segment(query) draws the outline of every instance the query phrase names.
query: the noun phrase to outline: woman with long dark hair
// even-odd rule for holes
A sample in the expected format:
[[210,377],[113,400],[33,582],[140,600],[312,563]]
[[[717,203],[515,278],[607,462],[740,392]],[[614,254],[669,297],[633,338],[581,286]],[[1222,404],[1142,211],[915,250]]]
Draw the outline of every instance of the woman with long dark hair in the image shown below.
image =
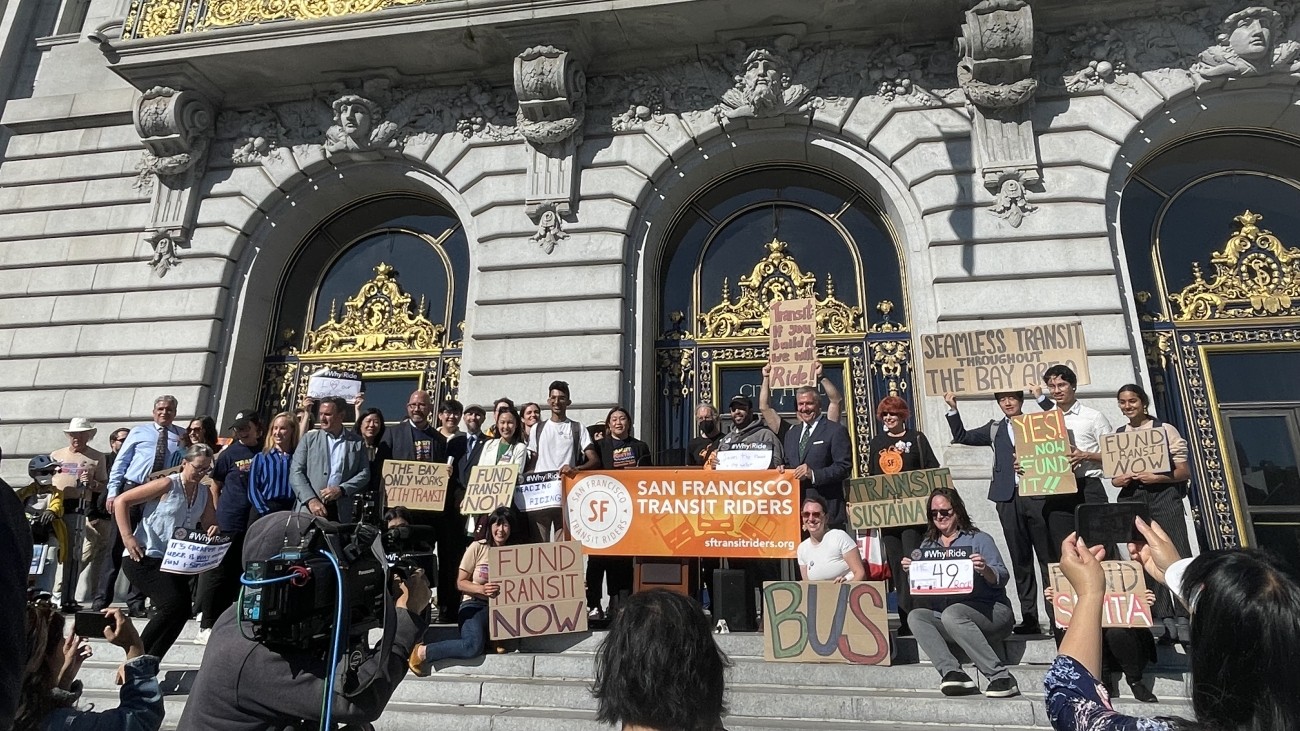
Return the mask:
[[[896,396],[887,396],[877,405],[876,414],[885,430],[871,438],[869,445],[869,475],[882,475],[922,469],[937,468],[941,465],[923,432],[908,427],[910,409],[906,401]],[[919,547],[922,537],[922,526],[913,525],[881,529],[881,537],[896,593],[900,623],[898,636],[907,636],[911,634],[907,616],[913,605],[907,579],[901,561]]]
[[1136,520],[1146,543],[1129,545],[1130,554],[1141,561],[1148,573],[1168,588],[1190,608],[1192,641],[1189,647],[1192,699],[1195,721],[1172,718],[1139,718],[1115,713],[1100,681],[1102,658],[1102,605],[1105,599],[1105,578],[1101,563],[1105,546],[1087,546],[1073,533],[1062,544],[1061,568],[1077,595],[1070,624],[1055,661],[1044,680],[1048,715],[1056,731],[1293,731],[1300,716],[1300,696],[1294,671],[1295,658],[1300,655],[1300,586],[1294,568],[1263,551],[1236,549],[1209,551],[1193,559],[1181,559],[1169,535],[1157,524]]
[[[382,441],[386,427],[384,417],[380,409],[372,407],[366,409],[359,414],[354,429],[361,437],[369,457],[370,481],[367,488],[369,496],[374,500],[377,508],[372,516],[376,519],[381,518],[386,509],[386,495],[384,490],[382,473],[384,462],[392,457],[392,449],[390,444]],[[353,515],[361,515],[358,511]]]
[[[992,645],[1010,636],[1015,617],[1005,588],[1010,576],[992,536],[978,529],[970,519],[963,500],[956,490],[943,487],[933,490],[928,499],[926,534],[919,548],[921,552],[956,549],[967,553],[974,567],[974,586],[969,594],[926,597],[925,606],[917,606],[910,615],[911,627],[918,645],[930,659],[941,676],[940,692],[949,696],[976,694],[979,686],[962,669],[951,648],[954,644],[962,649],[988,681],[984,692],[987,697],[1004,698],[1020,694],[1016,681]],[[911,558],[902,558],[903,572],[910,571],[913,562]]]
[[825,499],[817,495],[807,495],[802,502],[801,511],[802,526],[808,537],[797,547],[797,560],[802,581],[861,581],[865,579],[866,570],[856,541],[843,530],[828,527],[829,507]]
[[[653,466],[652,452],[647,444],[633,436],[630,412],[622,406],[616,406],[609,411],[605,420],[606,435],[593,443],[601,458],[601,469],[610,470]],[[585,578],[590,619],[604,620],[606,615],[601,605],[601,585],[607,581],[611,615],[616,612],[619,604],[632,594],[634,583],[633,557],[619,556],[593,556],[588,557]]]

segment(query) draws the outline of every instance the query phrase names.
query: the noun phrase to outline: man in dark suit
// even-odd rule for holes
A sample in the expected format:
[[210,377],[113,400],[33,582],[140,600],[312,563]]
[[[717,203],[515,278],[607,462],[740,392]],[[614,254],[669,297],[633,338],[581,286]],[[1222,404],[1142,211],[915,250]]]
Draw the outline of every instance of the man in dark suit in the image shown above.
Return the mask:
[[988,497],[995,505],[1007,544],[1022,612],[1022,622],[1013,629],[1016,634],[1037,634],[1041,632],[1038,615],[1039,591],[1033,569],[1035,551],[1044,583],[1048,580],[1047,564],[1050,554],[1047,528],[1042,509],[1042,498],[1019,497],[1013,431],[1010,427],[1010,418],[1021,415],[1025,396],[1023,392],[1001,392],[994,395],[1005,418],[990,421],[977,429],[969,431],[965,429],[957,407],[956,395],[950,392],[943,395],[949,407],[947,416],[954,443],[972,446],[988,446],[994,450],[994,464]]
[[820,395],[815,388],[806,386],[796,390],[796,410],[800,424],[791,427],[785,436],[783,447],[785,466],[794,468],[793,476],[800,481],[800,500],[809,495],[819,496],[826,501],[828,508],[827,524],[840,529],[847,529],[845,484],[852,470],[852,452],[849,434],[844,426],[823,417]]
[[448,453],[455,474],[454,478],[462,490],[467,485],[471,468],[477,463],[484,444],[490,438],[482,429],[487,414],[481,406],[472,405],[464,409],[463,416],[464,431],[451,438],[448,442]]

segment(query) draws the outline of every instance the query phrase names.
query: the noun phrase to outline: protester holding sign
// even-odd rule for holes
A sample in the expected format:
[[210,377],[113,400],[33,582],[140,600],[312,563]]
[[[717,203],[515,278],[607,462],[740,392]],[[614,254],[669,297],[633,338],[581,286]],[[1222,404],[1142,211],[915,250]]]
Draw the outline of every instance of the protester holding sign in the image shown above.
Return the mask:
[[103,575],[108,561],[112,538],[107,522],[94,509],[99,495],[108,483],[107,459],[102,453],[88,446],[98,432],[95,425],[87,418],[73,418],[64,432],[68,439],[68,446],[52,452],[49,456],[61,465],[60,473],[54,477],[54,485],[63,490],[64,504],[63,520],[69,537],[69,549],[64,558],[64,575],[61,583],[60,602],[63,612],[77,611],[81,608],[77,600],[79,578],[83,580],[87,603],[93,601],[98,579]]
[[[1124,433],[1146,430],[1164,431],[1172,471],[1158,474],[1147,471],[1114,476],[1111,483],[1121,488],[1117,502],[1143,502],[1148,506],[1150,518],[1162,526],[1181,555],[1191,555],[1191,549],[1185,520],[1183,503],[1186,497],[1190,472],[1187,443],[1173,426],[1148,415],[1149,397],[1141,385],[1129,384],[1118,390],[1117,397],[1119,409],[1129,421],[1117,431]],[[1159,587],[1156,592],[1156,602],[1153,612],[1163,634],[1171,640],[1189,641],[1190,629],[1185,608],[1178,604],[1167,589]]]
[[[992,536],[976,528],[971,521],[961,497],[953,488],[938,488],[930,495],[925,539],[920,546],[921,556],[928,551],[963,549],[974,570],[973,585],[969,594],[933,596],[925,598],[926,607],[918,607],[908,616],[918,644],[930,659],[941,676],[940,690],[945,696],[966,695],[978,692],[976,683],[963,671],[950,646],[953,642],[962,649],[988,681],[984,694],[994,699],[1019,695],[1017,683],[991,645],[1004,639],[1013,631],[1014,615],[1006,590],[1009,575]],[[913,568],[913,559],[903,558],[903,572]]]
[[[911,409],[901,397],[887,396],[879,402],[875,413],[885,429],[869,441],[869,475],[895,474],[906,471],[937,468],[941,465],[924,434],[907,426]],[[902,560],[920,546],[923,529],[918,525],[882,529],[881,535],[898,599],[898,612],[900,620],[899,636],[911,635],[907,618],[912,605],[909,588],[902,567]]]
[[[617,610],[619,604],[632,594],[634,583],[633,557],[619,556],[593,556],[588,557],[585,579],[586,583],[586,594],[590,619],[605,619],[606,615],[601,603],[601,583],[607,581],[611,615]],[[611,470],[654,466],[650,447],[644,442],[632,436],[632,425],[630,413],[619,405],[610,410],[605,421],[607,435],[595,443],[601,458],[601,470]]]
[[512,534],[509,508],[501,507],[488,516],[487,539],[471,542],[459,564],[457,586],[462,594],[462,600],[458,612],[459,637],[416,646],[410,657],[410,667],[417,676],[427,676],[434,661],[445,659],[469,659],[483,654],[488,638],[488,600],[500,595],[501,585],[489,576],[489,548],[507,546],[511,541]]
[[799,544],[797,552],[801,581],[861,581],[865,579],[866,570],[856,541],[842,530],[828,527],[830,514],[826,500],[818,495],[808,495],[802,500],[801,514],[802,524],[809,537]]
[[[772,366],[769,362],[762,369],[763,380],[758,395],[758,409],[764,423],[783,441],[793,425],[781,417],[777,410],[771,406],[771,374]],[[832,381],[823,375],[823,367],[821,361],[814,361],[814,376],[826,396],[827,406],[825,411],[826,419],[831,422],[839,423],[842,412],[843,399],[841,393]]]
[[[213,451],[206,444],[195,444],[186,449],[180,471],[133,488],[117,496],[112,510],[125,547],[123,569],[130,581],[153,602],[156,612],[141,634],[147,654],[162,658],[179,635],[189,618],[191,606],[188,575],[162,573],[161,569],[168,542],[178,529],[206,529],[210,536],[218,532],[209,491],[201,482],[213,470]],[[142,518],[133,531],[130,524],[130,507],[143,504]]]
[[818,496],[824,499],[829,509],[827,517],[828,524],[843,529],[848,525],[845,498],[845,482],[851,474],[853,465],[851,439],[846,428],[838,422],[822,415],[820,394],[812,387],[802,387],[796,390],[796,405],[799,423],[790,429],[783,441],[784,466],[793,470],[792,477],[799,480],[801,496]]
[[[600,457],[585,427],[577,421],[568,418],[567,413],[571,400],[570,387],[565,381],[553,381],[548,389],[549,418],[536,424],[530,433],[529,450],[535,460],[532,468],[535,473],[557,472],[565,476],[581,470],[596,469],[600,463]],[[554,489],[554,507],[533,508],[526,511],[531,541],[539,542],[562,539],[564,532],[562,504],[563,500],[562,487],[557,483]]]

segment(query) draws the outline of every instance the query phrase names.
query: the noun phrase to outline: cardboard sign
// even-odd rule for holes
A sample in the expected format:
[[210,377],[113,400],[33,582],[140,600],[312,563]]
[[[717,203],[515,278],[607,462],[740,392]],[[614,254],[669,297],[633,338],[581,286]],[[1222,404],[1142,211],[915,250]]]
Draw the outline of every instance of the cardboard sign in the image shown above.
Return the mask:
[[489,549],[489,581],[501,584],[500,594],[489,601],[490,639],[496,640],[587,631],[587,608],[585,598],[584,569],[581,545],[575,541],[531,544]]
[[172,467],[166,468],[149,473],[147,480],[148,481],[176,474],[182,471],[183,463]]
[[363,382],[361,374],[353,372],[323,368],[311,374],[308,383],[307,395],[311,398],[320,399],[331,397],[340,397],[350,401],[360,394],[363,389]]
[[381,474],[388,506],[403,506],[409,509],[440,512],[444,509],[450,472],[449,465],[425,462],[388,459],[384,461]]
[[766,470],[772,467],[773,449],[731,449],[733,450],[718,451],[716,469],[729,471],[734,470]]
[[763,590],[764,611],[763,616],[764,658],[769,661],[839,663],[890,665],[889,633],[885,597],[888,591],[884,582],[782,582],[765,582]]
[[1071,446],[1064,420],[1064,414],[1058,408],[1047,411],[1023,414],[1010,419],[1013,424],[1016,459],[1023,472],[1020,476],[1018,488],[1020,496],[1048,496],[1078,492],[1077,484],[1068,456]]
[[[1153,626],[1153,618],[1145,597],[1147,590],[1143,568],[1140,563],[1133,561],[1101,561],[1105,575],[1105,596],[1103,604],[1103,628],[1149,628]],[[1053,612],[1056,623],[1063,627],[1068,627],[1077,601],[1077,594],[1062,572],[1059,563],[1050,563],[1049,567],[1050,585],[1054,591]]]
[[945,468],[899,472],[894,474],[866,476],[849,480],[849,504],[848,508],[850,525],[856,530],[926,524],[927,520],[926,509],[928,498],[933,489],[940,487],[953,487],[950,470]]
[[799,540],[799,482],[774,470],[750,471],[703,471],[696,469],[649,469],[583,472],[565,480],[566,523],[571,537],[582,542],[588,555],[744,558],[794,558]]
[[511,505],[518,477],[519,468],[517,464],[511,463],[502,465],[477,465],[472,467],[460,508],[462,514],[466,515],[485,514],[490,513],[498,507]]
[[811,298],[772,301],[770,315],[770,344],[769,355],[771,387],[775,389],[795,388],[815,385],[816,341],[816,301]]
[[75,460],[60,462],[60,471],[54,475],[52,483],[54,487],[66,492],[70,495],[75,494],[79,496],[78,483],[83,471],[88,470],[92,472],[91,477],[93,483],[93,474],[96,464],[95,460],[83,459],[75,459]]
[[972,593],[974,587],[974,570],[970,550],[963,547],[921,550],[921,558],[912,560],[907,572],[911,594],[925,596],[961,595]]
[[185,575],[192,575],[204,572],[217,567],[231,547],[231,539],[226,536],[209,536],[205,533],[179,528],[168,542],[165,554],[160,568],[162,572]]
[[944,334],[921,335],[924,380],[929,393],[984,394],[1023,390],[1042,381],[1042,375],[1047,368],[1059,364],[1067,365],[1077,374],[1079,386],[1090,383],[1084,331],[1080,322],[1069,322]]
[[1127,430],[1102,436],[1100,442],[1103,476],[1110,477],[1125,474],[1142,472],[1163,473],[1173,471],[1167,434],[1163,428],[1149,428],[1147,429]]
[[29,576],[39,576],[43,574],[49,564],[53,562],[57,562],[58,556],[58,547],[53,545],[45,544],[33,544],[33,553],[29,568]]
[[515,508],[525,512],[534,510],[563,507],[563,481],[557,471],[546,472],[526,474],[519,480],[515,489],[514,498]]

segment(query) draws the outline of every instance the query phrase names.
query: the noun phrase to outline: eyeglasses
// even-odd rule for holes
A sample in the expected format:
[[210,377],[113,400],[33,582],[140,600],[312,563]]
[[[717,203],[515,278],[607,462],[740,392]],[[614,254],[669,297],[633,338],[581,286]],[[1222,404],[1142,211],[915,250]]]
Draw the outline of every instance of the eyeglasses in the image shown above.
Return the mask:
[[951,509],[937,509],[929,511],[930,518],[934,519],[951,517],[955,512]]
[[190,427],[186,429],[187,433],[203,433],[203,427],[199,427]]
[[896,412],[887,412],[889,411],[881,413],[881,418],[889,416],[895,417],[902,418],[903,414]]
[[821,512],[802,512],[801,516],[805,518],[819,518],[825,514]]

